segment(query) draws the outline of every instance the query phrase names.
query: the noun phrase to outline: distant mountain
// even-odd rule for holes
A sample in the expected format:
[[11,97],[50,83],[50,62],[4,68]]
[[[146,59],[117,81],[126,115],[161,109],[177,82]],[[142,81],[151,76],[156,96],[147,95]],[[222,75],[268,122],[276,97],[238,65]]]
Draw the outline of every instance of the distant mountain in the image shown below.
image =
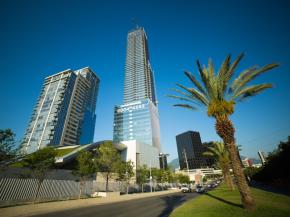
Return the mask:
[[178,169],[180,167],[178,158],[174,159],[170,162],[168,163],[168,167],[169,166],[173,169]]

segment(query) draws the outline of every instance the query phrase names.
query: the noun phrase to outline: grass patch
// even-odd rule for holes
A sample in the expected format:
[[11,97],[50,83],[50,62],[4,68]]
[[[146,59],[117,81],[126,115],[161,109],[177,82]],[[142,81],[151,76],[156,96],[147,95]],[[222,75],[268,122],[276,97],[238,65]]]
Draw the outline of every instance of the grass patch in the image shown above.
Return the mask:
[[221,186],[201,196],[186,203],[174,210],[170,217],[290,217],[290,197],[261,190],[255,188],[251,188],[253,195],[257,205],[257,209],[253,212],[249,212],[243,209],[240,200],[240,196],[238,191],[236,190],[232,192],[228,191],[225,185],[221,185]]
[[66,149],[56,149],[57,154],[56,157],[61,157],[71,152],[77,148],[68,148]]
[[[60,157],[64,156],[69,153],[73,151],[79,147],[77,147],[75,148],[59,149],[55,149],[56,151],[56,157]],[[21,161],[15,162],[9,165],[9,167],[15,168],[24,167],[24,164],[22,160]]]

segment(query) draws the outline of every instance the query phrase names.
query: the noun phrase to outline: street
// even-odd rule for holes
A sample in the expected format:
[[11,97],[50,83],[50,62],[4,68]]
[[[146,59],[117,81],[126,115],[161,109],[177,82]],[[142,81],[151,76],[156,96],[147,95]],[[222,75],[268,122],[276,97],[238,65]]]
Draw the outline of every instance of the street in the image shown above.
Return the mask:
[[175,193],[166,195],[156,196],[139,199],[127,201],[108,204],[98,205],[94,206],[61,211],[46,213],[48,214],[35,215],[33,216],[42,217],[96,217],[137,217],[164,217],[169,216],[173,209],[185,202],[189,200],[198,196],[197,193],[179,193]]

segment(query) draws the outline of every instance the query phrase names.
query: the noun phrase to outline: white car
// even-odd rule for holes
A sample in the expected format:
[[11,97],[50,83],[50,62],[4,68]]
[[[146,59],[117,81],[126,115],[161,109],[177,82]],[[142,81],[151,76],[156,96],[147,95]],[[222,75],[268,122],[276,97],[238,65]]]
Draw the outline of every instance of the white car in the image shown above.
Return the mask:
[[182,186],[181,188],[181,192],[186,193],[191,192],[191,188],[187,186]]

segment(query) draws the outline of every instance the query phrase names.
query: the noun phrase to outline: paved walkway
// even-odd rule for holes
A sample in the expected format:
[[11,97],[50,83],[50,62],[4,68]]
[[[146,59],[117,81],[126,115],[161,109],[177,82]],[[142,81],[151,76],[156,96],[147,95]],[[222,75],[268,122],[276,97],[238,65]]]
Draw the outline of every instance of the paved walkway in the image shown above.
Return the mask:
[[174,190],[170,190],[148,193],[143,193],[124,195],[118,197],[110,198],[95,198],[75,200],[61,201],[44,203],[24,205],[5,208],[0,208],[0,216],[7,217],[24,217],[41,214],[58,211],[72,209],[85,207],[111,203],[131,200],[149,197],[169,194],[178,192],[181,190],[176,189]]

